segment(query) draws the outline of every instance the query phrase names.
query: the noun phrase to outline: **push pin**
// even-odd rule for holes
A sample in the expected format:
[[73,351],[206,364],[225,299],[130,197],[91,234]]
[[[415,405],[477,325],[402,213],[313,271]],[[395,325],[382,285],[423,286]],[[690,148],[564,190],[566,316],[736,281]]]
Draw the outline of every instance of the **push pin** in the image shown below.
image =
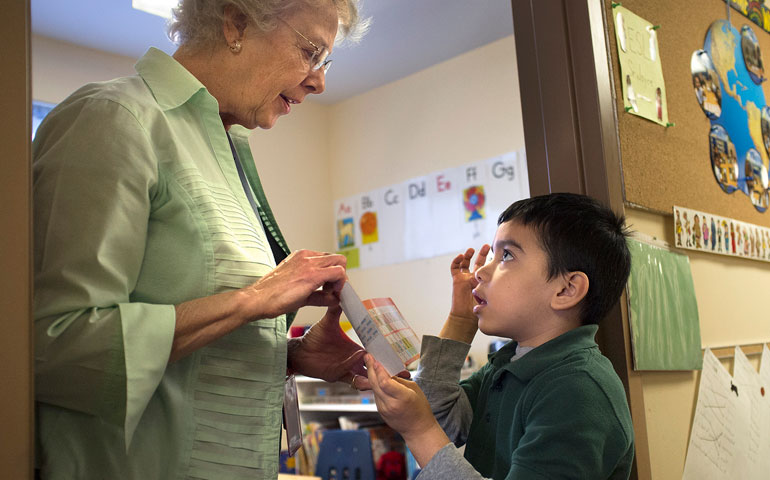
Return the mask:
[[731,391],[733,391],[736,395],[737,398],[739,396],[738,391],[738,389],[736,385],[734,385],[731,381]]
[[617,7],[623,5],[619,2],[612,2],[612,4],[611,5],[613,9]]

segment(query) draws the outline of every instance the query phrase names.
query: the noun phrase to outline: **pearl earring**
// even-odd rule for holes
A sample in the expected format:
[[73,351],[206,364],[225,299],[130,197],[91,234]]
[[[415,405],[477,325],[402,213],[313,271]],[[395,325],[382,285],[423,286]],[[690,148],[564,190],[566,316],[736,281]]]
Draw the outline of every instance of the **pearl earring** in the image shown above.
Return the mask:
[[242,44],[239,40],[235,40],[232,45],[229,46],[229,50],[230,49],[232,53],[236,54],[240,52],[242,48]]

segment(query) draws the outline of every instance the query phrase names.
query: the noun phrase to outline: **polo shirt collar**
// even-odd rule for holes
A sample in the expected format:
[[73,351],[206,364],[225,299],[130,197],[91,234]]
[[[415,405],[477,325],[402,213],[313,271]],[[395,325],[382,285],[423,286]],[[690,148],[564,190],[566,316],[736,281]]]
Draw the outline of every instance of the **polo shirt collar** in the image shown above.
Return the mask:
[[515,354],[517,342],[511,341],[499,350],[489,355],[489,361],[498,369],[508,370],[522,381],[528,381],[539,373],[577,350],[596,347],[597,345],[594,338],[598,330],[598,325],[593,324],[580,326],[565,333],[533,349],[520,359],[514,362],[510,362],[511,357]]
[[161,50],[151,47],[135,65],[135,69],[148,86],[159,105],[164,110],[169,110],[182,105],[188,101],[197,93],[202,90],[206,90],[205,86],[176,60]]

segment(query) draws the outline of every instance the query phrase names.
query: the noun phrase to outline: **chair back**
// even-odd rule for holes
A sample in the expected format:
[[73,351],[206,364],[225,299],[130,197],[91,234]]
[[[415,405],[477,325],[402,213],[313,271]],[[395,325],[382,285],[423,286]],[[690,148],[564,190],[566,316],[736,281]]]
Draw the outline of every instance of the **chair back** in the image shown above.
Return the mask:
[[315,475],[325,480],[375,480],[375,473],[369,432],[365,430],[324,430],[316,466]]

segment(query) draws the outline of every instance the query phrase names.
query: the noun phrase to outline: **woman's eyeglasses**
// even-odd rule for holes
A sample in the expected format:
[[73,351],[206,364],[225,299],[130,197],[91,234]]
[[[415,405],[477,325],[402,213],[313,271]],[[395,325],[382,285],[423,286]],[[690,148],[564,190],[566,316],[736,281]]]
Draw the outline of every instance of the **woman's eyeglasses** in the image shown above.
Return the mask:
[[285,21],[281,19],[281,21],[291,28],[294,32],[302,38],[312,46],[314,51],[309,60],[310,68],[313,71],[317,71],[322,68],[325,74],[329,69],[332,62],[328,57],[330,53],[326,47],[320,47],[317,45],[296,29]]

